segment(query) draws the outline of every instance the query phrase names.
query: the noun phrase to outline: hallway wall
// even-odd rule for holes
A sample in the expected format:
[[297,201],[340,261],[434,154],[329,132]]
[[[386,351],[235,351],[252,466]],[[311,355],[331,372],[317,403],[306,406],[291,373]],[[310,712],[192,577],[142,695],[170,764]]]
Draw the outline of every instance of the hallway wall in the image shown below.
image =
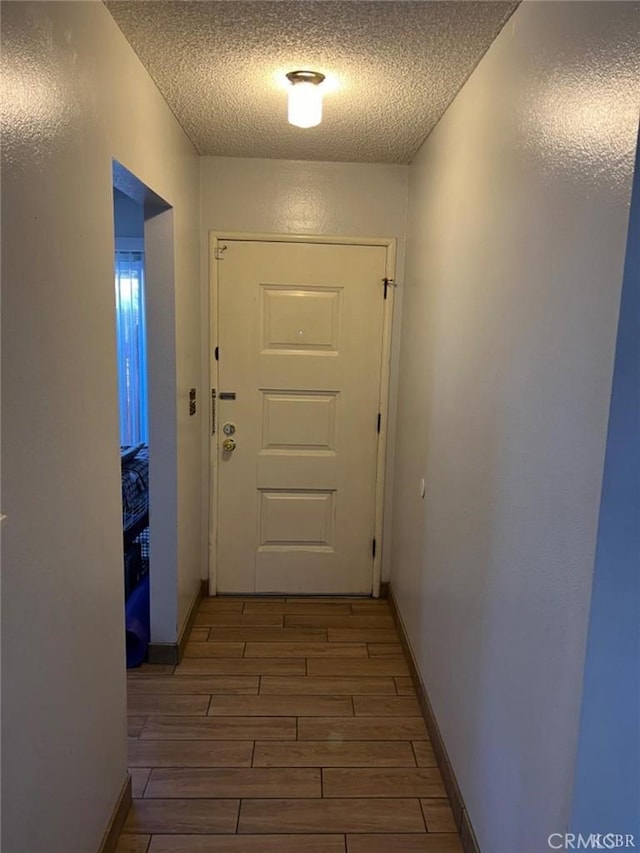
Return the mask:
[[[408,167],[399,165],[272,160],[239,158],[203,157],[201,161],[201,203],[203,299],[203,367],[207,372],[203,387],[208,383],[208,316],[209,264],[208,241],[210,231],[218,231],[397,238],[397,279],[402,283],[404,276],[404,238],[406,224]],[[402,291],[402,286],[396,290],[394,309],[394,335],[391,358],[389,418],[387,441],[386,488],[382,570],[383,581],[388,575],[390,552],[395,436],[395,418]],[[208,435],[203,453],[209,453]]]
[[[179,458],[178,516],[168,519],[178,538],[180,572],[174,581],[182,593],[182,611],[199,586],[200,418],[187,418],[188,386],[198,384],[200,374],[199,170],[196,153],[102,2],[7,2],[2,4],[3,122],[2,208],[2,410],[3,510],[8,516],[2,531],[2,669],[2,853],[88,853],[96,850],[126,776],[125,682],[121,508],[114,315],[112,158],[117,159],[174,207],[178,413],[175,400],[167,401],[167,430]],[[174,588],[173,641],[178,630]]]
[[[567,831],[572,796],[589,610],[640,97],[640,5],[636,3],[522,3],[418,154],[411,168],[396,459],[392,584],[482,850],[491,853],[543,853],[550,833]],[[419,478],[427,479],[426,498],[419,499]]]

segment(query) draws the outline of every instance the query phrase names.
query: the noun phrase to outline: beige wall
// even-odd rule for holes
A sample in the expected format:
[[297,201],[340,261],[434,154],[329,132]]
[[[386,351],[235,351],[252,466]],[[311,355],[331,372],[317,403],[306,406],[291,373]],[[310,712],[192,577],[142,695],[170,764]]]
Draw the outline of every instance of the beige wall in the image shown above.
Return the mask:
[[2,405],[3,511],[9,516],[2,530],[3,853],[95,851],[126,776],[125,685],[122,554],[115,353],[113,256],[112,158],[117,159],[174,207],[175,265],[176,400],[168,400],[164,439],[174,447],[179,467],[177,508],[169,523],[177,539],[180,574],[166,592],[174,602],[167,637],[176,638],[176,586],[180,594],[180,617],[200,578],[200,418],[186,418],[188,386],[198,385],[200,373],[198,184],[199,170],[196,153],[101,2],[9,2],[2,5],[3,72],[2,269]]
[[[572,791],[597,524],[640,97],[638,58],[640,8],[637,3],[524,3],[520,6],[422,148],[411,167],[396,459],[392,584],[482,850],[491,853],[543,853],[548,834],[567,829]],[[426,498],[419,499],[419,478],[427,479]]]
[[[394,237],[398,239],[397,279],[403,281],[408,166],[206,157],[201,159],[201,211],[203,291],[203,317],[208,318],[208,239],[210,231],[224,231],[313,235]],[[395,405],[402,292],[401,286],[396,296],[391,364],[391,395],[387,461],[385,533],[383,540],[383,580],[388,572],[395,422]],[[204,327],[203,365],[206,371],[208,355],[206,344],[209,327]],[[208,438],[203,453],[208,452]]]

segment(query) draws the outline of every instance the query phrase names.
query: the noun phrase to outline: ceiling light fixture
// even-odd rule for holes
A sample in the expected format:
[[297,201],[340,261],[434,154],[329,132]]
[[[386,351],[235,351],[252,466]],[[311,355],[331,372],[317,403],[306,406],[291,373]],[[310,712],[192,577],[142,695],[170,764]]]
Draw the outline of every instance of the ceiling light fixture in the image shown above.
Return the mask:
[[307,128],[317,126],[322,121],[322,92],[319,85],[324,81],[325,76],[318,72],[302,70],[287,73],[286,76],[291,84],[288,96],[288,122],[298,127]]

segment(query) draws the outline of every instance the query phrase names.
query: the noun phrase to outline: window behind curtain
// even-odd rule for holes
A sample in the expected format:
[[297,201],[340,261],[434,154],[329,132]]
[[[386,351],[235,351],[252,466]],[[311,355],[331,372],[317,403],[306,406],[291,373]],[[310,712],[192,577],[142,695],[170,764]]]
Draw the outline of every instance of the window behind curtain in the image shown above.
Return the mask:
[[120,441],[122,445],[133,445],[148,441],[146,342],[144,296],[144,257],[142,252],[115,251],[115,264],[116,317],[120,419]]

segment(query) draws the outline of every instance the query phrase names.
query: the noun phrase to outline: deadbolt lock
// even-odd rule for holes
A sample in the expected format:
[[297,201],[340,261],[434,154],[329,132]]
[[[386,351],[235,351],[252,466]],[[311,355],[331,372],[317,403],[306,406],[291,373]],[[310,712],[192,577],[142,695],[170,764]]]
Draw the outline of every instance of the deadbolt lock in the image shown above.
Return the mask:
[[231,438],[228,438],[223,441],[222,447],[225,452],[231,452],[236,449],[236,444],[235,440]]
[[227,436],[231,436],[235,433],[236,429],[235,424],[228,422],[223,425],[223,433]]

